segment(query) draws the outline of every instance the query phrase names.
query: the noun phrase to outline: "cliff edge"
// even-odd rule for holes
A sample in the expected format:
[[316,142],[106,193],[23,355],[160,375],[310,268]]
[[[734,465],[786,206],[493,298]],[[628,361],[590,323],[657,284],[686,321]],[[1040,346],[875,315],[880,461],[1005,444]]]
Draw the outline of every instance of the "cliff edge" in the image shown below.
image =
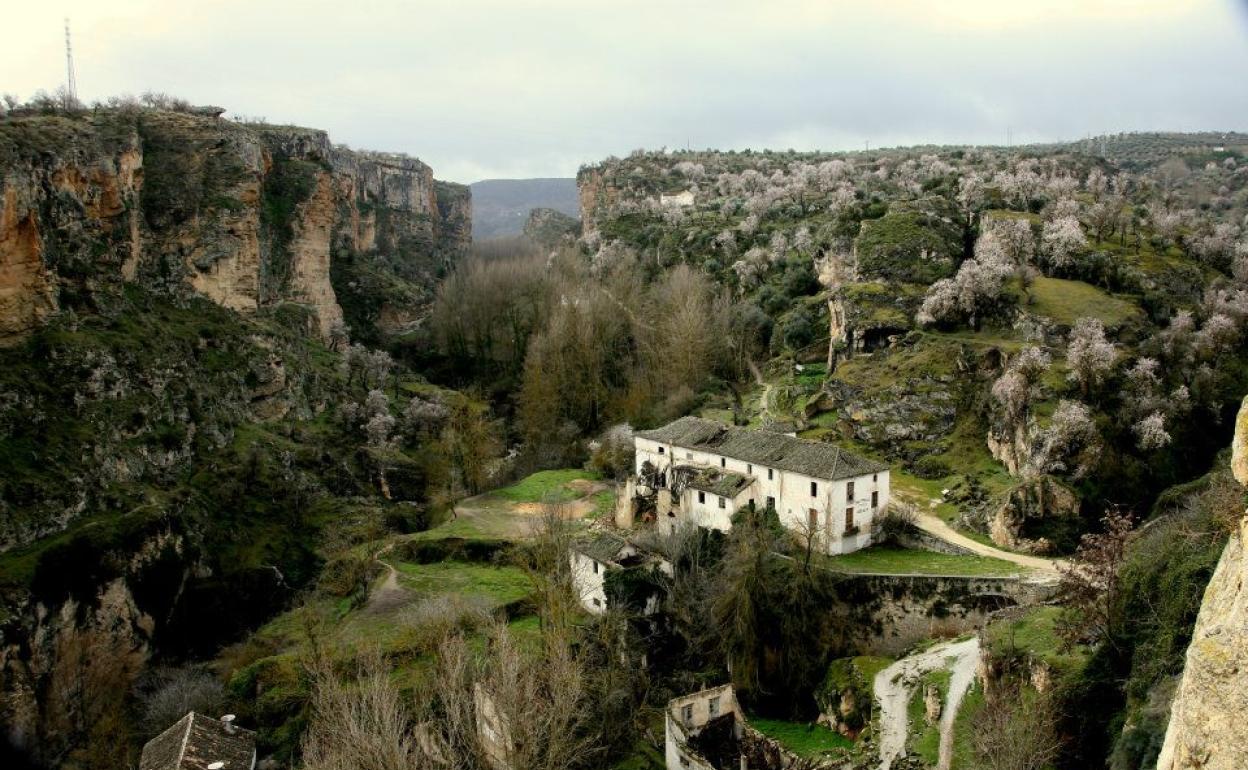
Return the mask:
[[[1248,517],[1247,513],[1231,536],[1205,593],[1188,651],[1183,675],[1173,703],[1169,725],[1157,766],[1158,770],[1237,770],[1248,767],[1248,739],[1243,732],[1243,715],[1248,713],[1248,561],[1245,557],[1245,542],[1248,538]],[[1232,464],[1235,479],[1248,487],[1248,401],[1247,397],[1237,419]]]
[[[359,257],[371,266],[403,265],[403,278],[425,289],[469,243],[471,203],[465,186],[436,182],[428,165],[406,155],[355,151],[332,145],[325,131],[296,127],[243,124],[195,114],[150,110],[97,110],[55,114],[11,114],[0,120],[0,345],[14,345],[62,309],[96,311],[110,290],[132,281],[162,290],[192,290],[243,314],[291,302],[309,311],[309,329],[324,336],[345,317],[331,274],[331,262]],[[429,297],[420,290],[387,298],[421,306]],[[375,312],[419,316],[422,308],[377,307]]]

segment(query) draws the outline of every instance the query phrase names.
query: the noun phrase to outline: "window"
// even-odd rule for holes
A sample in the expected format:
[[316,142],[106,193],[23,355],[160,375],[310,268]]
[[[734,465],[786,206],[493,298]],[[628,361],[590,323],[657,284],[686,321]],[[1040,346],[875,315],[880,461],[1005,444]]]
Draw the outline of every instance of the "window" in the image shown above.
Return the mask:
[[775,509],[775,498],[772,496],[767,496],[767,509]]
[[720,697],[716,696],[709,699],[708,704],[708,715],[713,718],[719,715]]
[[846,531],[848,532],[854,528],[854,511],[853,507],[846,507]]
[[593,573],[598,575],[599,571],[599,564],[596,560],[592,562],[593,566]]
[[873,482],[878,482],[878,473],[874,473],[873,476]]
[[721,467],[726,467],[726,458],[721,457]]
[[658,449],[659,454],[665,454],[665,447],[660,446]]
[[767,472],[768,476],[768,480],[773,480],[773,469],[768,468]]
[[872,509],[877,509],[879,505],[879,495],[878,491],[873,491],[871,497],[871,505]]
[[809,526],[813,531],[818,525],[818,514],[817,510],[813,508],[808,510],[808,522]]
[[853,502],[855,495],[855,482],[849,481],[846,488],[847,490],[846,494],[846,498],[848,502]]
[[693,717],[693,708],[692,704],[682,706],[682,718],[685,723],[688,724],[692,723]]
[[705,503],[705,493],[700,491],[698,493],[698,502],[701,503]]
[[747,464],[747,475],[752,475],[753,473],[753,468],[752,464]]
[[810,482],[810,493],[812,497],[817,496],[818,492],[818,486],[816,482]]
[[601,603],[600,599],[596,598],[592,598],[592,602],[595,607],[601,607]]
[[726,499],[722,497],[717,497],[719,509],[726,509]]
[[756,504],[754,498],[750,498],[748,502],[748,506],[752,511],[754,509]]

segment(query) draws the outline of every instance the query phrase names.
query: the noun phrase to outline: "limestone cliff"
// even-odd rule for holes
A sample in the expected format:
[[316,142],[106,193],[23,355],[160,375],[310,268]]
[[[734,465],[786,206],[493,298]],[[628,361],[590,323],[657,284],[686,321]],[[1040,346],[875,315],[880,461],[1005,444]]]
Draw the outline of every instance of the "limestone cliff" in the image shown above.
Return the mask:
[[[403,155],[351,151],[331,144],[326,132],[301,128],[245,125],[197,115],[146,110],[100,111],[64,115],[13,114],[0,120],[0,346],[16,343],[59,309],[96,309],[108,292],[131,280],[170,292],[190,288],[231,309],[247,313],[291,302],[308,308],[321,335],[344,317],[331,278],[331,262],[337,256],[440,266],[467,247],[472,209],[464,187],[438,184],[427,164]],[[438,190],[445,190],[451,200],[440,204]]]
[[523,228],[524,236],[541,247],[551,249],[566,241],[573,241],[580,234],[580,221],[551,208],[536,208],[531,210]]
[[604,169],[599,167],[581,169],[577,176],[578,193],[580,208],[580,218],[584,233],[588,235],[597,231],[599,215],[609,207],[618,202],[621,196],[619,189],[610,184],[604,176]]
[[[1157,763],[1158,770],[1183,770],[1198,768],[1205,770],[1237,770],[1248,767],[1248,742],[1243,731],[1243,719],[1248,710],[1248,558],[1245,554],[1245,542],[1248,538],[1248,517],[1247,513],[1232,534],[1205,593],[1188,651],[1184,671],[1174,701],[1163,747]],[[1244,400],[1237,423],[1232,466],[1237,480],[1248,487],[1248,399]]]

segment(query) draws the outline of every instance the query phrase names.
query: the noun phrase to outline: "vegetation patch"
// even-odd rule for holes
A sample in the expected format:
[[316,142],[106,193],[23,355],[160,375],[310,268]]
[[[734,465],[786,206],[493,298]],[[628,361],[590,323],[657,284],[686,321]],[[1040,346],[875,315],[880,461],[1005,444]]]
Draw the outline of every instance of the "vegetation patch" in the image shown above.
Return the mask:
[[1115,297],[1089,284],[1080,281],[1038,276],[1031,287],[1032,303],[1028,309],[1039,315],[1045,316],[1060,324],[1072,326],[1081,318],[1091,317],[1100,319],[1107,328],[1114,328],[1141,317],[1140,309],[1132,302]]
[[524,599],[532,588],[529,579],[518,567],[498,566],[459,562],[439,562],[428,564],[399,563],[395,565],[400,574],[400,585],[424,595],[457,594],[484,597],[499,606]]
[[1025,569],[1008,561],[977,555],[956,555],[887,546],[875,546],[852,553],[827,557],[821,562],[833,570],[859,574],[884,574],[911,575],[1009,577],[1017,575]]
[[537,472],[511,485],[491,492],[491,496],[517,503],[564,503],[583,497],[585,492],[572,486],[570,482],[583,481],[596,481],[601,478],[599,473],[578,469],[561,469]]
[[775,740],[788,750],[803,758],[818,758],[850,749],[854,746],[854,742],[822,725],[756,717],[748,717],[748,723],[761,733]]

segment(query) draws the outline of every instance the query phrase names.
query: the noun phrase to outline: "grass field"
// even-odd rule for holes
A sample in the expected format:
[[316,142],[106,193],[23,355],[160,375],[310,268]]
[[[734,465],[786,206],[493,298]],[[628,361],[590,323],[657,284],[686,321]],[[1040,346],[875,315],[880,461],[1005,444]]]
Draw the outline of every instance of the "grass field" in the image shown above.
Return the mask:
[[396,563],[395,567],[400,573],[400,584],[423,595],[434,595],[455,593],[486,598],[496,605],[501,605],[524,598],[531,589],[530,581],[521,570],[515,567],[456,562],[439,562],[430,564]]
[[595,481],[600,479],[599,474],[581,469],[560,469],[537,472],[509,486],[493,491],[491,495],[514,503],[567,502],[583,497],[583,493],[569,486],[570,482],[579,481]]
[[995,654],[1004,655],[1012,649],[1025,651],[1049,664],[1059,671],[1069,671],[1083,665],[1087,657],[1087,648],[1077,646],[1071,649],[1063,649],[1062,641],[1057,632],[1057,624],[1062,611],[1060,607],[1043,606],[1030,609],[1019,617],[1001,619],[989,624],[983,631],[983,641]]
[[821,725],[793,722],[755,717],[749,717],[747,722],[761,733],[775,740],[798,756],[809,758],[817,758],[828,752],[835,752],[852,748],[854,744],[851,740]]
[[907,574],[965,576],[992,576],[1005,577],[1017,575],[1022,568],[1009,562],[994,558],[974,555],[965,556],[891,547],[875,546],[849,554],[826,557],[823,563],[832,569],[859,574]]
[[1085,317],[1099,318],[1107,327],[1115,327],[1141,315],[1141,311],[1135,304],[1115,297],[1085,282],[1045,277],[1038,277],[1032,287],[1032,303],[1028,308],[1031,312],[1048,317],[1061,324],[1072,325],[1079,319]]

